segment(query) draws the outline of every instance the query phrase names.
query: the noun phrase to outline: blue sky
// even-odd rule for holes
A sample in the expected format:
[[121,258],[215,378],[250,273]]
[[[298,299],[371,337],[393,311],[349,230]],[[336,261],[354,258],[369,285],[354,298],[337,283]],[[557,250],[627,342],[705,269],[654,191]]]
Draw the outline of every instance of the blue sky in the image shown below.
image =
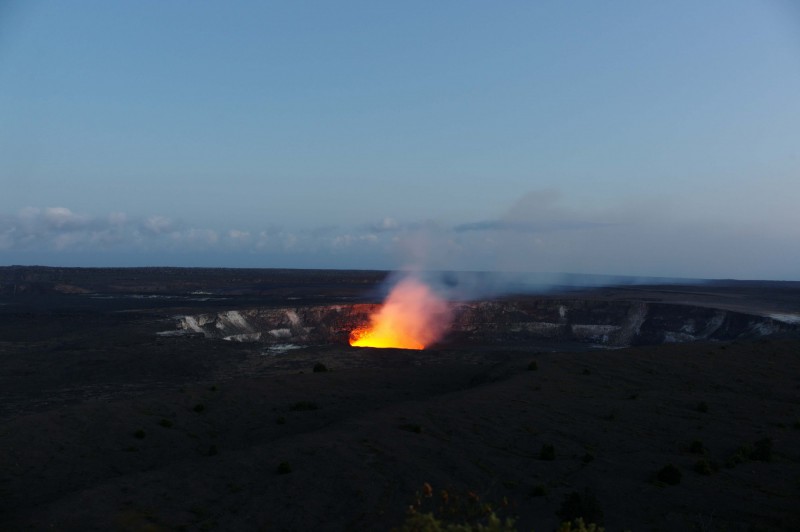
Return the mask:
[[320,2],[38,1],[0,2],[0,264],[389,268],[414,267],[729,278],[800,279],[800,9],[792,1],[553,2]]

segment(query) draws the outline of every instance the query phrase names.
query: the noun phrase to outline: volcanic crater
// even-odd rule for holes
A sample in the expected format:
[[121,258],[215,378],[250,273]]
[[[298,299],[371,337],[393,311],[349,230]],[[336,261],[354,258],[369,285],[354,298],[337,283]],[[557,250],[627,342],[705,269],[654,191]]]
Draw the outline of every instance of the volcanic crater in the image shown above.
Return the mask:
[[0,530],[387,530],[403,525],[409,506],[438,513],[444,490],[454,500],[475,497],[501,515],[516,518],[519,530],[555,530],[575,494],[592,493],[592,517],[611,530],[799,530],[800,518],[800,283],[726,281],[585,287],[557,286],[544,293],[452,301],[448,332],[425,350],[350,348],[349,333],[368,324],[378,308],[386,272],[149,268],[91,269],[0,267]]

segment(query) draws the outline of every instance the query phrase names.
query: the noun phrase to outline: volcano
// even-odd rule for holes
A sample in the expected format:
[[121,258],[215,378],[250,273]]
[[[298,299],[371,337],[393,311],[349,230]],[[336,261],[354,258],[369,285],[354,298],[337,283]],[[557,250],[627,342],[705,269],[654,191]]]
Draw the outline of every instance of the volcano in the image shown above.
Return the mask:
[[701,530],[711,517],[719,529],[738,530],[749,524],[771,531],[800,529],[795,501],[800,499],[800,409],[796,399],[800,360],[800,283],[718,282],[586,288],[562,287],[543,293],[447,301],[438,338],[419,341],[424,349],[352,347],[351,332],[373,327],[385,304],[386,272],[194,269],[87,269],[0,267],[0,530],[226,529],[331,530],[387,530],[403,525],[410,505],[418,512],[436,511],[443,504],[475,501],[517,521],[518,529],[555,530],[569,501],[589,500],[601,512],[607,529]]

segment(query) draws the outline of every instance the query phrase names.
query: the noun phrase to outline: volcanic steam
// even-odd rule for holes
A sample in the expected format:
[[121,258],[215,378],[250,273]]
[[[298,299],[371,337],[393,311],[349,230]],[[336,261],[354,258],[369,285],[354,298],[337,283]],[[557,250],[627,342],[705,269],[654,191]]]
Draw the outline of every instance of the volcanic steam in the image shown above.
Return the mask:
[[451,324],[452,312],[449,304],[434,293],[428,285],[412,277],[407,277],[393,287],[382,306],[370,318],[370,324],[352,331],[350,335],[350,345],[358,347],[397,348],[422,350],[440,339]]

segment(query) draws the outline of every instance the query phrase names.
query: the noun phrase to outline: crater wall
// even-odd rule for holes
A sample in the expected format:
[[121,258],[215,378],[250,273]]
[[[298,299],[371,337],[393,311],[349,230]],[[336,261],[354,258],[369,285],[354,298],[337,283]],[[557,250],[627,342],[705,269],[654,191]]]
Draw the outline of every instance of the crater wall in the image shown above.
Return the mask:
[[[666,303],[654,303],[638,301],[565,300],[541,299],[542,300],[465,302],[453,304],[453,321],[444,343],[496,344],[541,340],[577,342],[612,347],[636,345],[702,341],[723,341],[779,334],[800,334],[800,324],[760,315],[708,307]],[[205,337],[244,342],[277,343],[346,344],[351,330],[368,323],[370,314],[380,305],[374,304],[353,304],[267,308],[254,308],[178,316],[175,330],[159,334],[201,334]]]

